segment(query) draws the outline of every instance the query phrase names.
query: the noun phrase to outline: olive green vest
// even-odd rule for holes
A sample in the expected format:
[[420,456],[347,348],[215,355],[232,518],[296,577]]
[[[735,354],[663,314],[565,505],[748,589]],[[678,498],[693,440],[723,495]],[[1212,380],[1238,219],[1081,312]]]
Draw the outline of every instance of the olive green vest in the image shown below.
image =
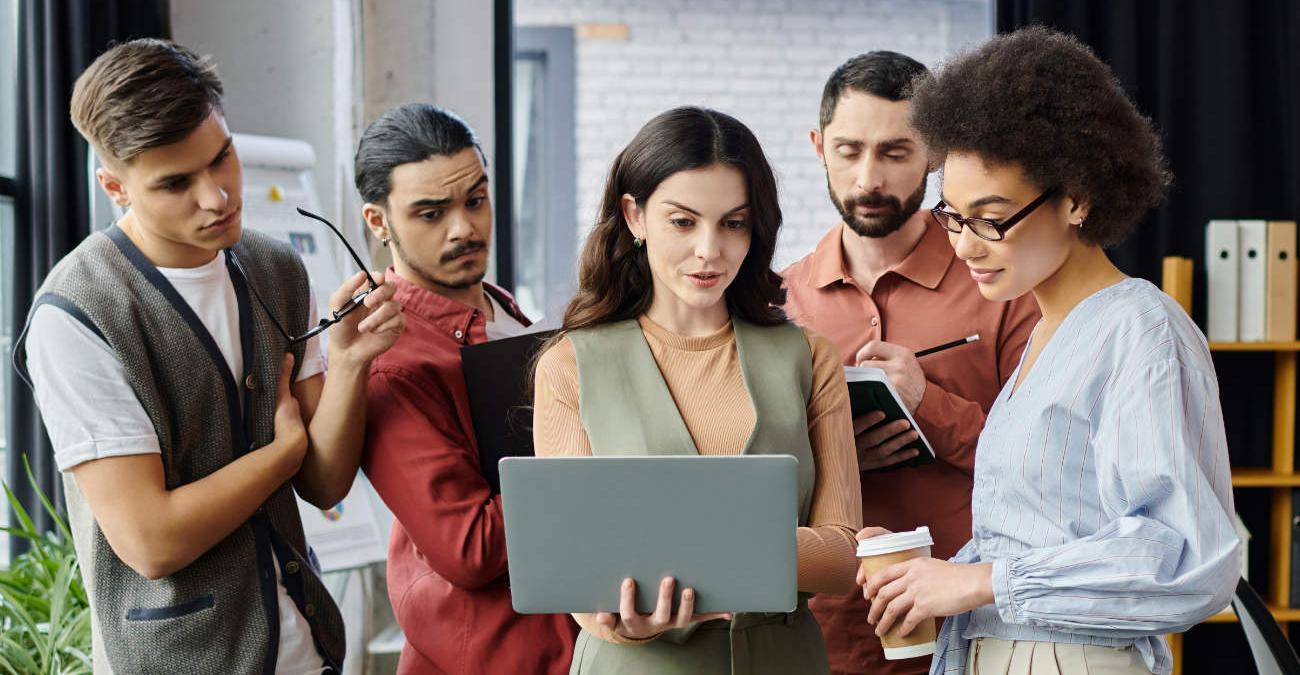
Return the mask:
[[[819,627],[801,595],[797,611],[787,614],[738,613],[731,622],[713,621],[670,632],[646,644],[627,646],[606,642],[583,631],[578,637],[571,675],[776,675],[829,673]],[[699,453],[636,320],[576,331],[567,335],[575,347],[580,391],[580,415],[594,455],[690,455]],[[808,434],[807,413],[812,384],[812,358],[806,336],[793,324],[762,328],[737,319],[733,321],[737,354],[755,415],[755,427],[740,454],[790,454],[798,460],[800,525],[808,524],[815,483],[815,466]]]

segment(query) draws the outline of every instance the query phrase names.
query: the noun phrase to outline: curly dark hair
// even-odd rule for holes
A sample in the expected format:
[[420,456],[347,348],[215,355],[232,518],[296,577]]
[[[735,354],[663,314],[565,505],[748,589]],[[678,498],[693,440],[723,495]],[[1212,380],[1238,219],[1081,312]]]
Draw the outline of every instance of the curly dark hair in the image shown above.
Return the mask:
[[953,151],[974,153],[988,161],[1018,165],[1029,180],[1044,189],[1059,187],[1073,198],[1089,205],[1089,215],[1080,235],[1084,242],[1104,247],[1120,243],[1149,209],[1160,203],[1171,180],[1159,138],[1148,118],[1139,113],[1108,66],[1077,38],[1036,25],[996,37],[948,62],[933,76],[917,83],[912,102],[912,124],[938,159]]

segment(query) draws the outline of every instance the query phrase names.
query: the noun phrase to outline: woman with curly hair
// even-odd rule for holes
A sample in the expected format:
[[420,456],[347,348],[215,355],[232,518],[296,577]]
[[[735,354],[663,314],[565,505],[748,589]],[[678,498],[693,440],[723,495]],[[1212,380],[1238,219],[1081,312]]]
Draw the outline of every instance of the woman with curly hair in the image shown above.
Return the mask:
[[[811,592],[848,593],[853,589],[855,532],[860,526],[861,506],[847,387],[834,345],[789,323],[775,305],[781,293],[779,277],[770,269],[781,219],[773,173],[755,137],[739,120],[715,111],[687,106],[668,111],[649,121],[613,162],[595,229],[588,238],[580,262],[579,290],[567,309],[560,339],[543,353],[536,368],[534,434],[537,455],[690,455],[787,454],[798,458],[799,520],[796,531],[799,607],[790,614],[692,615],[693,590],[675,588],[672,578],[662,579],[654,612],[636,613],[633,580],[622,583],[622,612],[574,615],[581,627],[571,673],[634,675],[777,675],[830,673],[820,630],[806,603]],[[676,616],[670,611],[678,589],[682,598]]]
[[[1032,290],[1043,313],[1019,365],[990,411],[976,453],[972,540],[950,561],[916,559],[860,579],[878,634],[897,626],[905,634],[923,621],[946,615],[931,673],[1170,673],[1171,659],[1163,634],[1185,630],[1227,606],[1240,572],[1226,444],[1216,376],[1205,338],[1183,310],[1150,282],[1127,277],[1110,262],[1103,248],[1118,243],[1162,196],[1168,178],[1158,136],[1125,95],[1109,68],[1073,37],[1036,26],[998,37],[948,63],[934,78],[918,83],[913,102],[913,125],[943,163],[942,199],[933,212],[986,298],[1005,301]],[[882,533],[870,527],[859,538]]]

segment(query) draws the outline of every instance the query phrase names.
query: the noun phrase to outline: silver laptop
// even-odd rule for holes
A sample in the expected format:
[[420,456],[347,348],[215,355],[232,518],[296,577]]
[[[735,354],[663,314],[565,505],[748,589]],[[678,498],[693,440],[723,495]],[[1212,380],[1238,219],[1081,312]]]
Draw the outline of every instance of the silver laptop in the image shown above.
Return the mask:
[[636,457],[504,458],[499,465],[513,609],[521,613],[618,612],[620,582],[629,576],[637,581],[637,611],[649,614],[654,608],[661,577],[676,577],[674,612],[683,587],[696,589],[696,612],[793,612],[797,602],[796,530],[798,523],[797,460],[789,455]]

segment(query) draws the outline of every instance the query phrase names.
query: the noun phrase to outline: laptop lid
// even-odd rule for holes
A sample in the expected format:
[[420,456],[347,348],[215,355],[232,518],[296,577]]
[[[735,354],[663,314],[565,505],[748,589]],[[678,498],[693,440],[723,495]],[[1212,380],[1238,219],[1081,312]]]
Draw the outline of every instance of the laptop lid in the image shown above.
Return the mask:
[[798,526],[797,459],[782,455],[727,456],[506,458],[499,463],[513,607],[520,613],[618,612],[620,583],[628,576],[637,581],[637,611],[647,613],[654,610],[659,582],[665,575],[677,578],[675,607],[684,587],[696,589],[696,612],[790,612],[797,604],[796,530]]

